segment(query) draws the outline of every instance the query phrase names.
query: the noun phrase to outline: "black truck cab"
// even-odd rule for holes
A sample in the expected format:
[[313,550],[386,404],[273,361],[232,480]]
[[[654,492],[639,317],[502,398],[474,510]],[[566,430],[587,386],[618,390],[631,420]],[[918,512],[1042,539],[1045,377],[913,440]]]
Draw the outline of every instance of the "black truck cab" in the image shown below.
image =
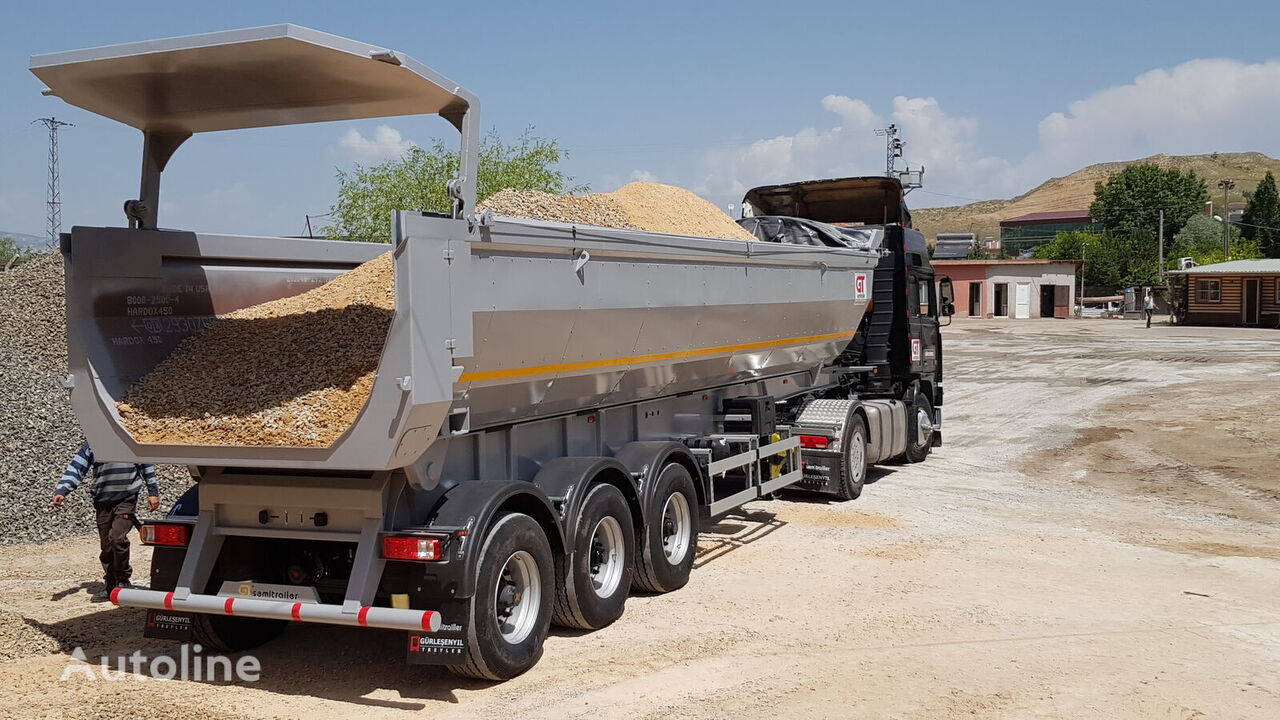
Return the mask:
[[915,437],[927,431],[928,439],[917,453],[941,444],[941,421],[943,352],[939,319],[954,312],[950,278],[935,276],[924,235],[913,227],[901,184],[896,178],[873,176],[808,181],[759,187],[749,191],[743,199],[744,218],[738,222],[762,239],[839,246],[880,247],[882,256],[873,274],[872,300],[856,335],[837,363],[866,370],[852,375],[850,390],[861,398],[886,398],[904,401]]

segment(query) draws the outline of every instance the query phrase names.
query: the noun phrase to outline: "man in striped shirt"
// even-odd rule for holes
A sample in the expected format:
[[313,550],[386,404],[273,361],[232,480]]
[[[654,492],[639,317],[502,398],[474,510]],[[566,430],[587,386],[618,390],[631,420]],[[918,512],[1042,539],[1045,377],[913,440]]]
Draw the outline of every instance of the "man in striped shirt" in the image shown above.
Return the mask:
[[130,543],[128,532],[132,528],[138,495],[145,482],[148,494],[147,501],[149,511],[159,508],[158,488],[154,467],[148,464],[96,462],[92,449],[84,442],[57,484],[52,501],[56,508],[62,509],[67,494],[79,486],[87,474],[93,475],[87,490],[94,504],[101,549],[100,559],[104,570],[105,588],[93,596],[95,603],[107,600],[112,589],[119,587],[129,587],[132,570],[129,563]]

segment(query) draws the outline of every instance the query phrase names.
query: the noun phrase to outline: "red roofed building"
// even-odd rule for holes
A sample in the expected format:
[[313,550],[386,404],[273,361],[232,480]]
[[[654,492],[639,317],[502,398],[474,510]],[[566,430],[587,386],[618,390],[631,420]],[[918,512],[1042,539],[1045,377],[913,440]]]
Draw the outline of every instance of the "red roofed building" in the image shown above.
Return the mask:
[[1100,226],[1091,216],[1088,209],[1031,213],[1000,221],[1001,243],[1003,252],[1012,257],[1030,253],[1036,246],[1049,242],[1060,232],[1100,232]]

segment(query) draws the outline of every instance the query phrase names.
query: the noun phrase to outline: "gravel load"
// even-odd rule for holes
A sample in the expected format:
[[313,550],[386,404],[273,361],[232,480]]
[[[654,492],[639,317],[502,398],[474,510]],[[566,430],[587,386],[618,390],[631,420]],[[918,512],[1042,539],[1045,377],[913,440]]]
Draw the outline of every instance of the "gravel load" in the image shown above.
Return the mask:
[[171,444],[327,447],[352,424],[368,398],[394,310],[394,274],[391,253],[386,253],[308,292],[235,311],[218,319],[204,330],[186,339],[170,356],[130,389],[118,407],[125,427],[141,442]]
[[[183,342],[171,355],[128,391],[118,408],[124,425],[136,438],[145,443],[243,446],[328,447],[351,426],[370,395],[395,302],[393,261],[389,252],[306,293],[231,312]],[[508,216],[710,237],[755,240],[717,207],[684,189],[653,183],[632,183],[614,192],[576,197],[507,189],[492,196],[480,207]]]
[[[54,252],[0,273],[0,544],[38,542],[94,531],[91,503],[83,488],[71,493],[64,511],[52,510],[50,500],[54,486],[83,439],[62,382],[66,374],[65,307],[62,257]],[[162,508],[167,507],[190,486],[190,475],[183,467],[159,466]]]
[[502,190],[481,203],[479,208],[492,210],[497,215],[517,218],[596,225],[683,235],[755,241],[754,237],[713,204],[683,188],[656,183],[633,182],[613,192],[576,196],[567,196],[535,191]]
[[610,198],[601,194],[581,196],[562,195],[532,190],[505,189],[491,196],[478,205],[480,210],[492,210],[496,215],[518,218],[630,229],[637,229]]

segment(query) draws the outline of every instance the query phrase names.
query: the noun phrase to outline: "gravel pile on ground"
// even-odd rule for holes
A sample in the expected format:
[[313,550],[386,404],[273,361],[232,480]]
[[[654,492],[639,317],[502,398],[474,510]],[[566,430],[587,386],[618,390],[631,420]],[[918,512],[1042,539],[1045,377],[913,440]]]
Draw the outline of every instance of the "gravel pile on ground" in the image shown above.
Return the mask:
[[23,658],[49,654],[59,650],[60,643],[26,619],[23,615],[0,608],[0,663]]
[[532,191],[504,190],[485,200],[480,207],[508,217],[604,226],[674,234],[755,241],[754,237],[713,204],[685,189],[656,183],[634,182],[611,193],[571,196]]
[[125,427],[143,443],[320,447],[331,445],[352,423],[367,400],[394,311],[394,273],[389,252],[311,291],[229,313],[186,341],[128,392],[118,407]]
[[[65,309],[62,257],[52,253],[0,273],[0,543],[36,542],[93,531],[91,502],[82,488],[71,495],[65,511],[53,512],[49,503],[55,483],[83,439],[61,381],[66,374]],[[190,478],[184,467],[158,467],[164,508],[189,487]]]

